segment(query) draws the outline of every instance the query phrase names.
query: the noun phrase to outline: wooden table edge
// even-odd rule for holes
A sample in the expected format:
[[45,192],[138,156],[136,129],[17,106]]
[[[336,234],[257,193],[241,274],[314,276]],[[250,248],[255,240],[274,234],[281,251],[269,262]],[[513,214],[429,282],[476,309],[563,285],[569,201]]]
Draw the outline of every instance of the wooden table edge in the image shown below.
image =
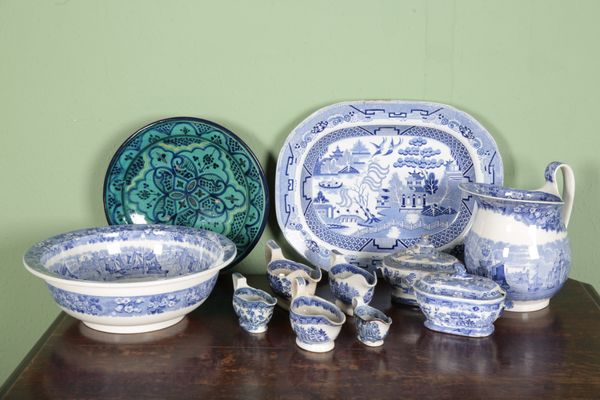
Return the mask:
[[38,353],[53,333],[62,320],[68,315],[62,311],[61,311],[44,332],[13,371],[7,378],[0,388],[0,399],[5,397],[10,391],[10,390],[15,384],[22,373],[32,362]]
[[[9,393],[13,386],[17,383],[18,379],[31,363],[32,363],[39,352],[50,338],[58,326],[68,315],[62,311],[61,311],[21,361],[0,387],[0,399],[5,397]],[[590,284],[575,280],[576,279],[569,279],[580,285],[583,290],[589,297],[592,302],[600,309],[600,296],[593,286]]]

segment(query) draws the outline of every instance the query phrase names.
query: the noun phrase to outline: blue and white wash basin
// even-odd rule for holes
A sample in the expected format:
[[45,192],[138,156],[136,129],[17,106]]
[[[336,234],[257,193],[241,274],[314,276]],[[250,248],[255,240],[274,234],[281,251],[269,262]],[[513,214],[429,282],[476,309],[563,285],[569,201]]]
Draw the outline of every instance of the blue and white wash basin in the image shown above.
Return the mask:
[[228,238],[213,232],[185,227],[161,225],[118,225],[79,230],[58,235],[33,245],[26,253],[23,260],[26,269],[46,282],[54,299],[61,309],[93,329],[114,333],[142,333],[165,328],[178,322],[187,314],[202,304],[210,294],[216,282],[220,270],[232,262],[236,254],[236,246]]

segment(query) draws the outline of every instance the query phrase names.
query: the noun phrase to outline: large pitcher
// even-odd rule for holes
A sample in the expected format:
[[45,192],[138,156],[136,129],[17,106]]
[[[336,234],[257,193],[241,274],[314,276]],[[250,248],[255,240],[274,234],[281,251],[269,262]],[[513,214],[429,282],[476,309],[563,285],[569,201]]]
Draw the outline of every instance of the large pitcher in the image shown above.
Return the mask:
[[[469,272],[491,278],[507,291],[506,307],[507,311],[525,312],[539,310],[547,306],[551,297],[557,293],[567,279],[571,264],[571,257],[567,229],[573,204],[575,186],[574,175],[570,165],[558,162],[552,162],[546,167],[545,174],[546,184],[536,191],[521,190],[480,183],[464,183],[459,186],[465,192],[474,196],[478,206],[472,227],[465,240],[465,263]],[[560,169],[563,175],[563,198],[559,193],[556,177]]]

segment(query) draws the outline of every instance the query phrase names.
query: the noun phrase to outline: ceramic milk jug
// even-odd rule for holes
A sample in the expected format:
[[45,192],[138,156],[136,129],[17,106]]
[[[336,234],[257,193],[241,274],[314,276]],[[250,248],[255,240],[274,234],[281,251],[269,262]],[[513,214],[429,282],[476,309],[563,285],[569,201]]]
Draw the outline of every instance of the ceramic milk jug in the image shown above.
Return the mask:
[[[472,228],[465,239],[465,263],[469,272],[491,278],[507,291],[506,311],[526,312],[539,310],[547,306],[551,297],[558,292],[568,277],[571,261],[569,242],[567,236],[567,228],[573,204],[575,186],[574,175],[570,166],[559,162],[551,162],[545,170],[545,185],[538,190],[531,191],[514,189],[487,184],[475,183],[460,184],[461,190],[475,197],[477,208]],[[562,198],[559,192],[556,177],[560,169],[563,175],[563,193]]]

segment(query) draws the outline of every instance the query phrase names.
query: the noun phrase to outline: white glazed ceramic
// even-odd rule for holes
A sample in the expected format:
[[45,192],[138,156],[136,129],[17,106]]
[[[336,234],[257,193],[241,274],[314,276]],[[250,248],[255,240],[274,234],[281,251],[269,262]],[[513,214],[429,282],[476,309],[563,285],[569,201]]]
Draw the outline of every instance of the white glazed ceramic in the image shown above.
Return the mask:
[[455,271],[454,265],[459,262],[455,257],[437,250],[430,242],[428,235],[424,235],[419,242],[407,249],[384,257],[381,267],[379,269],[392,288],[391,294],[392,302],[416,306],[418,305],[416,299],[412,286],[419,279],[432,273],[439,272],[447,272],[451,273]]
[[306,290],[308,294],[314,294],[316,290],[317,284],[322,278],[322,273],[320,268],[314,268],[307,265],[290,260],[284,257],[282,250],[274,240],[268,240],[265,246],[265,256],[267,264],[267,278],[270,286],[277,297],[278,305],[287,310],[289,307],[289,303],[292,297],[292,283],[297,276],[305,279],[307,286]]
[[306,281],[302,278],[297,277],[293,283],[292,289],[293,297],[289,311],[291,325],[297,337],[296,342],[299,347],[307,351],[319,353],[331,351],[335,346],[334,342],[340,332],[342,326],[346,320],[345,314],[334,304],[318,296],[310,295],[307,289]]
[[371,306],[364,303],[360,297],[354,297],[353,302],[355,324],[357,332],[357,337],[360,342],[371,347],[377,347],[383,345],[388,333],[392,320],[392,319],[379,310]]
[[444,104],[398,100],[382,101],[373,100],[338,103],[322,108],[305,119],[290,133],[279,154],[275,176],[275,208],[279,225],[287,241],[313,265],[327,269],[331,250],[335,249],[344,254],[350,263],[372,270],[379,265],[383,256],[411,246],[424,234],[431,234],[431,244],[440,249],[452,248],[462,242],[472,222],[473,199],[463,194],[457,186],[462,182],[479,182],[503,184],[503,169],[500,154],[493,138],[480,123],[466,113]]
[[[477,209],[473,226],[465,240],[465,262],[469,272],[492,278],[507,291],[507,310],[519,312],[536,311],[548,306],[551,297],[558,292],[568,277],[571,264],[571,256],[567,230],[573,204],[575,188],[575,181],[572,169],[566,164],[552,161],[545,170],[545,185],[537,191],[522,190],[483,184],[462,184],[461,189],[476,199]],[[557,173],[560,169],[563,174],[563,198],[561,198],[557,184]]]
[[413,287],[421,310],[426,316],[425,326],[431,330],[463,336],[478,337],[485,337],[493,333],[494,329],[493,323],[500,315],[504,308],[506,293],[502,288],[491,279],[475,275],[467,274],[465,268],[460,264],[456,264],[456,274],[440,273],[430,274],[417,281]]
[[352,302],[354,297],[359,297],[364,304],[370,303],[377,283],[377,277],[376,273],[371,273],[363,268],[347,263],[345,257],[335,249],[331,254],[331,266],[329,270],[329,281],[330,289],[335,299],[335,304],[343,310],[347,315],[352,316],[354,307]]
[[262,333],[267,330],[267,326],[272,317],[274,307],[277,302],[275,298],[266,292],[249,286],[245,277],[241,274],[236,272],[232,274],[233,285],[234,289],[233,298],[233,304],[234,310],[239,319],[241,327],[250,333]]
[[31,247],[24,256],[25,268],[46,282],[54,299],[63,311],[85,323],[88,327],[101,331],[115,333],[136,333],[153,331],[173,325],[204,302],[214,287],[220,270],[226,266],[236,257],[236,247],[232,241],[216,233],[187,227],[160,225],[124,225],[86,229],[67,233],[52,237]]

